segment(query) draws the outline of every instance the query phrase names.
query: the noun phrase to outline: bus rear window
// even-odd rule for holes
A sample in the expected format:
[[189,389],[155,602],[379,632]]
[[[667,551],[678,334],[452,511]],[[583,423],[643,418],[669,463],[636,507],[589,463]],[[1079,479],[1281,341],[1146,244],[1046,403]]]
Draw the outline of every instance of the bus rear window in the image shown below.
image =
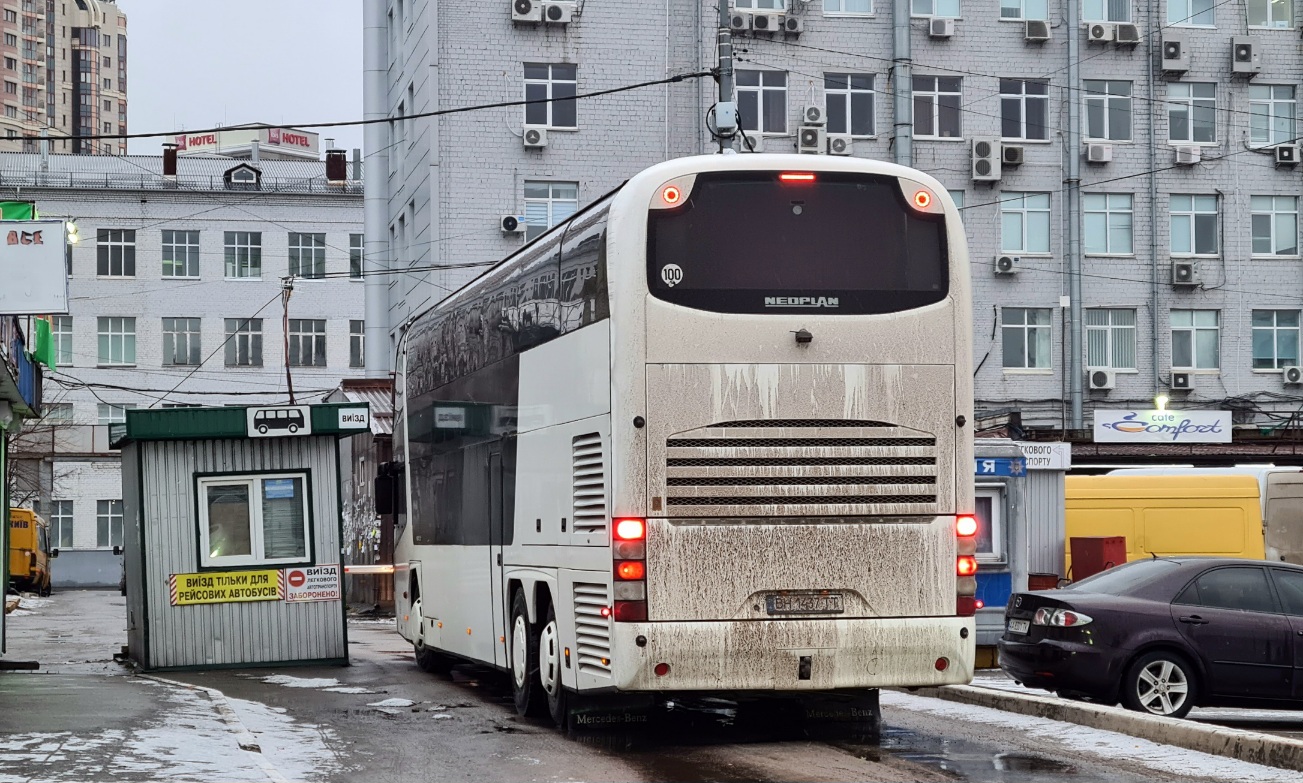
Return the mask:
[[818,172],[812,181],[780,181],[778,172],[730,172],[699,175],[680,208],[651,211],[648,229],[648,283],[651,293],[662,300],[698,309],[728,313],[822,312],[829,314],[891,313],[942,301],[948,295],[948,263],[944,215],[917,212],[908,205],[895,178],[855,173]]

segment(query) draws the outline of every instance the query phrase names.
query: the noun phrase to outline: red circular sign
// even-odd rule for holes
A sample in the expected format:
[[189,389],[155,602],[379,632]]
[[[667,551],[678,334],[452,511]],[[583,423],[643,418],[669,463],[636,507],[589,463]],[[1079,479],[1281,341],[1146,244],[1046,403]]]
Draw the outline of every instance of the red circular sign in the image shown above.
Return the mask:
[[304,585],[306,581],[306,576],[304,572],[300,570],[291,570],[288,575],[288,584],[292,587],[298,588]]

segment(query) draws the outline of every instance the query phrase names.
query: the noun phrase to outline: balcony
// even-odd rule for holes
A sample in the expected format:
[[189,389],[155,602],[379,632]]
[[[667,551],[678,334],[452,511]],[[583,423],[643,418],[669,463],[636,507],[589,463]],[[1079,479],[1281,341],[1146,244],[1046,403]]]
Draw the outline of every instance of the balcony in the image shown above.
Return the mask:
[[27,426],[13,442],[12,454],[25,457],[78,456],[93,456],[116,455],[121,453],[116,449],[111,448],[110,425],[79,424],[46,419],[33,425]]
[[30,360],[26,351],[26,341],[17,317],[3,315],[0,319],[0,400],[9,402],[21,417],[39,417],[41,413],[41,393],[43,380],[41,368]]

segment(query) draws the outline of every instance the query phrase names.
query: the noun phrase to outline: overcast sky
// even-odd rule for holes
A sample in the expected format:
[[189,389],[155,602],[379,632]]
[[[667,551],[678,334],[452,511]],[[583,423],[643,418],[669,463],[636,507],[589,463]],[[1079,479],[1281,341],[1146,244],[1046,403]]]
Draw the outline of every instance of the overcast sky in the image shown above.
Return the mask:
[[[362,0],[117,0],[128,17],[128,131],[132,133],[188,130],[252,122],[284,124],[362,119]],[[323,140],[334,137],[337,146],[349,149],[362,146],[363,131],[360,126],[318,130]],[[133,154],[159,154],[163,139],[131,139],[128,151]]]

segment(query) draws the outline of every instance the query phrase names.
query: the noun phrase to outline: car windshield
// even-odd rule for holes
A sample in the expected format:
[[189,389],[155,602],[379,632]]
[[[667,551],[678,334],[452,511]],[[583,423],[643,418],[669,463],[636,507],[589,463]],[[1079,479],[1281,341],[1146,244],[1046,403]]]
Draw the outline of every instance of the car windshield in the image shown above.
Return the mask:
[[1130,593],[1137,587],[1170,573],[1174,569],[1179,567],[1179,563],[1169,560],[1151,559],[1131,562],[1102,572],[1072,584],[1063,589],[1115,595],[1124,595]]

